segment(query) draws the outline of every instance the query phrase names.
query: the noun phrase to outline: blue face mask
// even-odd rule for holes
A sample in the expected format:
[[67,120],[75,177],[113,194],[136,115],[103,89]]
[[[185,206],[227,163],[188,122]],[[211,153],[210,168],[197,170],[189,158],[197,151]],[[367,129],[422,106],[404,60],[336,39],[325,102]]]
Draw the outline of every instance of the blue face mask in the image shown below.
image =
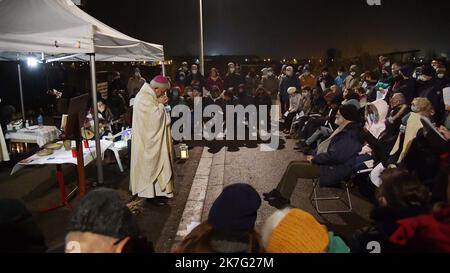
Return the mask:
[[411,106],[411,111],[413,112],[417,112],[417,107],[414,105]]
[[370,113],[369,116],[369,118],[372,123],[376,123],[377,122],[377,118],[375,114],[376,113]]

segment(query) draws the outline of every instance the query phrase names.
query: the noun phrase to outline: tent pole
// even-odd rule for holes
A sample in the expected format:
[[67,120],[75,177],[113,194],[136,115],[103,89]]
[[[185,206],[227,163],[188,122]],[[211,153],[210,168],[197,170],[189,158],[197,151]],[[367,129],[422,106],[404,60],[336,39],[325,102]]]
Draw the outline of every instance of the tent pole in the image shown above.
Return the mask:
[[25,109],[24,104],[23,91],[22,80],[21,69],[20,60],[18,63],[18,71],[19,83],[20,97],[21,103],[22,117],[25,127]]
[[101,148],[99,132],[99,121],[98,117],[97,98],[97,88],[96,73],[95,58],[95,54],[89,54],[90,58],[91,81],[92,98],[94,113],[94,128],[95,132],[96,154],[96,160],[98,179],[98,184],[102,185],[104,181],[103,174],[102,160],[101,153]]
[[204,58],[204,37],[203,18],[203,1],[201,0],[199,0],[199,8],[200,26],[200,71],[202,75],[205,75]]
[[163,60],[162,65],[162,74],[165,78],[166,74],[166,70],[165,65]]

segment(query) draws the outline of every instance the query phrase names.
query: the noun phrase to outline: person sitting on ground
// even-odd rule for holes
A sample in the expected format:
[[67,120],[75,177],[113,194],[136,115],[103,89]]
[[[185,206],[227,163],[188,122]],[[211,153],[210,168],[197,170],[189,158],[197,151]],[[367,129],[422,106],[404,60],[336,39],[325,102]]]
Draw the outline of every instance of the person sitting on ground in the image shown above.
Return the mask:
[[132,214],[116,190],[101,188],[90,192],[83,198],[71,217],[68,224],[68,233],[65,239],[66,244],[65,249],[65,253],[150,253],[154,252],[152,244],[142,237]]
[[257,212],[261,204],[261,200],[259,195],[253,187],[248,184],[242,183],[238,183],[225,187],[222,192],[214,202],[208,214],[208,220],[195,227],[173,251],[177,253],[263,253],[264,249],[259,235],[255,230],[255,223],[257,216]]
[[42,253],[47,251],[47,247],[44,235],[34,220],[32,215],[28,209],[19,200],[9,199],[0,199],[0,231],[1,237],[0,242],[0,253]]
[[276,189],[269,193],[264,194],[264,198],[271,205],[277,207],[283,206],[290,203],[290,198],[296,186],[298,178],[304,178],[313,179],[320,178],[320,186],[335,186],[339,184],[344,180],[349,178],[353,171],[353,167],[358,153],[362,147],[362,139],[361,128],[359,124],[359,114],[357,108],[353,105],[342,105],[336,115],[335,123],[339,126],[328,139],[322,142],[318,147],[315,155],[307,158],[308,162],[302,161],[294,161],[289,164],[281,180]]
[[329,232],[326,227],[320,224],[311,214],[296,208],[287,207],[283,209],[278,210],[269,217],[264,224],[261,234],[263,243],[267,253],[349,253],[350,250],[343,240],[332,232]]
[[430,211],[430,206],[429,202],[430,194],[426,187],[414,176],[409,173],[405,170],[397,169],[386,169],[380,176],[382,183],[377,194],[378,207],[373,209],[371,213],[372,224],[369,226],[357,231],[353,236],[351,241],[350,246],[352,252],[367,252],[371,251],[368,244],[374,241],[380,243],[380,252],[397,252],[401,250],[389,241],[389,238],[399,226],[398,221],[407,218],[423,214]]

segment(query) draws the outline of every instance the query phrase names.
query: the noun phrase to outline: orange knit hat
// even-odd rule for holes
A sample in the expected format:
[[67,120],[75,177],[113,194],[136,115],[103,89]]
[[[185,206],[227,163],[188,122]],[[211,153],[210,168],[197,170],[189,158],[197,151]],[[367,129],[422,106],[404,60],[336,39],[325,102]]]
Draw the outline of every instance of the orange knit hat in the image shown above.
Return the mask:
[[265,250],[269,253],[324,253],[328,247],[329,241],[329,236],[326,227],[322,226],[312,215],[299,209],[291,209],[275,228],[272,233]]

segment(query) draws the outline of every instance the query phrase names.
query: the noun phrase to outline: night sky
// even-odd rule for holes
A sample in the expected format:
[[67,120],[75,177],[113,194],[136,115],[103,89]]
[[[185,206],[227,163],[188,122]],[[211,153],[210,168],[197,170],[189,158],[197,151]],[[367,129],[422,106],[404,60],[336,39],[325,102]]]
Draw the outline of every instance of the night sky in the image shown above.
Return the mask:
[[[426,53],[433,49],[439,54],[450,53],[450,0],[381,0],[381,6],[369,6],[366,0],[244,0],[204,0],[205,55],[258,55],[264,57],[291,57],[322,56],[327,48],[340,48],[346,56],[352,56],[364,52],[374,54],[399,50],[421,49]],[[199,53],[198,0],[131,0],[127,1],[87,0],[86,11],[100,20],[121,31],[136,38],[165,45],[166,56],[194,54]]]

